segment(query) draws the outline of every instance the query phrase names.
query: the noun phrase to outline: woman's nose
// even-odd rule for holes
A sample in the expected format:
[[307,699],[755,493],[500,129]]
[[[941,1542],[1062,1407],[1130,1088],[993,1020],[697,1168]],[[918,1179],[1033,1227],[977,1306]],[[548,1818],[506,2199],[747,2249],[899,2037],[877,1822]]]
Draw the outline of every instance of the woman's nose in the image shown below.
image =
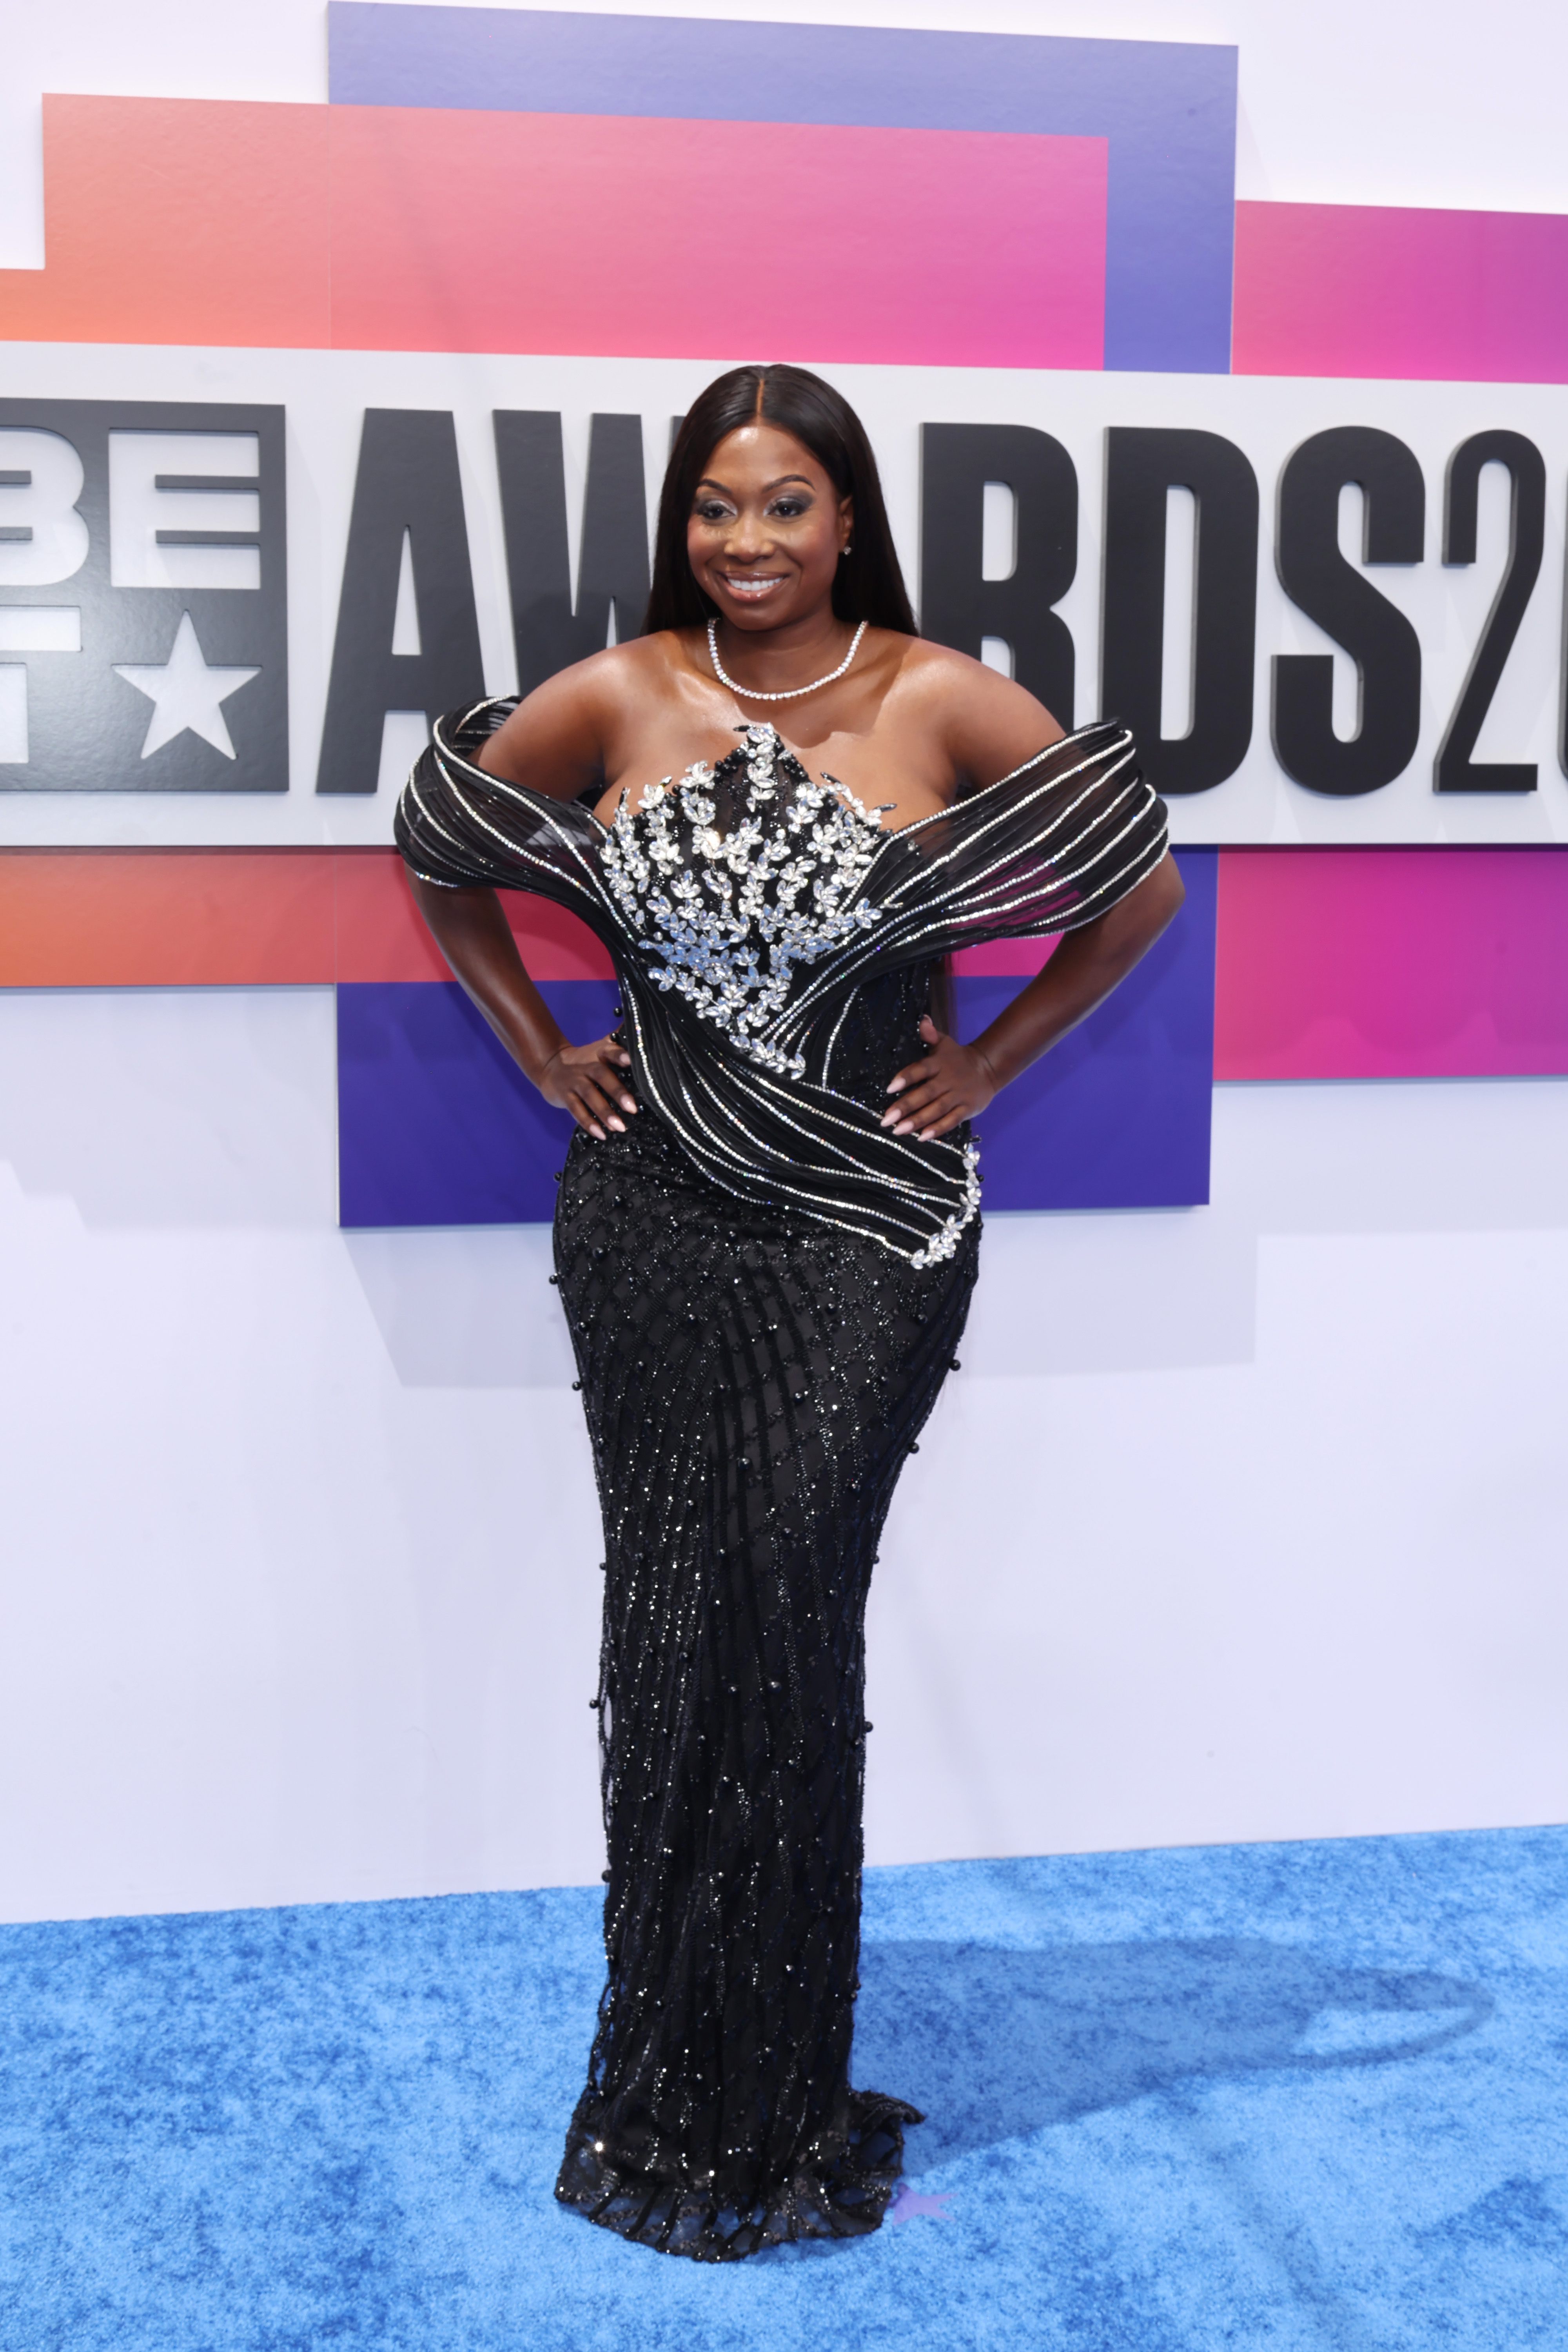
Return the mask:
[[772,544],[771,533],[767,529],[765,518],[743,514],[737,517],[731,529],[728,539],[728,551],[733,555],[764,553]]

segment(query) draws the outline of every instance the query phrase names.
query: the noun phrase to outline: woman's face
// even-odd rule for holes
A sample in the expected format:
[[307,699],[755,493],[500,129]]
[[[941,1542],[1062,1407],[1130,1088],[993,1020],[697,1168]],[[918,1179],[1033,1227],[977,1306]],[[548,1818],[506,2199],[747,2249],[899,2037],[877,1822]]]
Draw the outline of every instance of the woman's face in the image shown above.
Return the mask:
[[760,631],[808,618],[829,606],[838,561],[851,536],[852,501],[839,498],[831,478],[805,446],[785,432],[760,419],[735,430],[716,445],[698,486],[688,526],[688,548],[694,576],[725,619],[741,630]]

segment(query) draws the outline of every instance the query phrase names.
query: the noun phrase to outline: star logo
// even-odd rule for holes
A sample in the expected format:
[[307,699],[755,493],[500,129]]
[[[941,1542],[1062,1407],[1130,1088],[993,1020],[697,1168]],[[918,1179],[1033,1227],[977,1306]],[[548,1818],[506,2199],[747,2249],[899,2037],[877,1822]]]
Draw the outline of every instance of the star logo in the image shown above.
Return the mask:
[[154,706],[140,756],[143,761],[188,729],[232,761],[237,756],[220,705],[259,673],[259,667],[208,665],[204,658],[189,611],[183,614],[168,661],[163,664],[114,664],[115,673],[153,701]]

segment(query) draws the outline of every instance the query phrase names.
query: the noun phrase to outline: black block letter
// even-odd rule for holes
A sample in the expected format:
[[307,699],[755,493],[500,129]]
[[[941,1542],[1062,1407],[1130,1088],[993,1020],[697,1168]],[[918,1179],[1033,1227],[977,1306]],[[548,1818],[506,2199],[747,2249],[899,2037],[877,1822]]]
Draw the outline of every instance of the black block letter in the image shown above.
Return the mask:
[[642,632],[650,583],[641,417],[598,414],[592,417],[575,614],[572,602],[563,449],[559,412],[495,412],[494,426],[519,686],[524,695],[561,669],[606,646],[612,606],[618,644]]
[[[1190,794],[1211,789],[1231,775],[1244,760],[1251,739],[1259,501],[1256,477],[1245,453],[1223,436],[1194,429],[1110,428],[1108,432],[1101,711],[1131,726],[1149,780],[1164,794]],[[1173,486],[1191,489],[1197,511],[1191,729],[1184,738],[1163,739],[1160,732],[1164,614],[1167,492]]]
[[1279,483],[1278,563],[1280,581],[1295,604],[1357,660],[1361,720],[1355,737],[1342,740],[1332,727],[1332,656],[1276,656],[1273,667],[1273,736],[1279,762],[1298,782],[1324,794],[1352,797],[1381,788],[1405,769],[1415,751],[1420,721],[1421,647],[1411,623],[1340,551],[1339,494],[1345,483],[1359,483],[1364,497],[1363,562],[1411,564],[1423,560],[1425,485],[1416,457],[1402,441],[1380,429],[1352,426],[1328,430],[1303,442],[1288,460]]
[[[1066,624],[1052,608],[1072,584],[1077,562],[1078,489],[1076,472],[1067,450],[1050,436],[1030,425],[928,424],[921,428],[921,629],[924,636],[979,658],[984,636],[1004,638],[1013,650],[1014,674],[1070,730],[1074,711],[1074,645]],[[988,481],[1010,486],[1016,502],[1016,558],[1010,576],[994,581],[982,578],[984,495]]]
[[[372,793],[376,790],[384,714],[393,709],[424,710],[428,720],[485,692],[454,425],[450,412],[369,409],[364,415],[317,783],[319,793]],[[405,532],[409,535],[421,652],[396,656],[392,649]]]
[[1440,792],[1524,792],[1537,789],[1538,771],[1534,763],[1475,762],[1471,755],[1540,572],[1544,542],[1545,467],[1541,453],[1530,440],[1512,431],[1496,430],[1473,435],[1458,446],[1449,463],[1446,490],[1443,561],[1446,565],[1468,565],[1476,559],[1479,474],[1486,462],[1506,466],[1510,484],[1509,557],[1501,581],[1436,761],[1435,788]]

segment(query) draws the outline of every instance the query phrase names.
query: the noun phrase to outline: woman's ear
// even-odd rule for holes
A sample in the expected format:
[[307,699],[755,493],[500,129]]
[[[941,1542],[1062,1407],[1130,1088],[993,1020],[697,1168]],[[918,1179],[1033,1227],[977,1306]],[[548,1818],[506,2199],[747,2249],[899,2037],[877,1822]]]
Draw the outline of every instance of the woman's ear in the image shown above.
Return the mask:
[[847,497],[839,501],[838,513],[840,545],[840,554],[850,552],[853,532],[853,497]]

